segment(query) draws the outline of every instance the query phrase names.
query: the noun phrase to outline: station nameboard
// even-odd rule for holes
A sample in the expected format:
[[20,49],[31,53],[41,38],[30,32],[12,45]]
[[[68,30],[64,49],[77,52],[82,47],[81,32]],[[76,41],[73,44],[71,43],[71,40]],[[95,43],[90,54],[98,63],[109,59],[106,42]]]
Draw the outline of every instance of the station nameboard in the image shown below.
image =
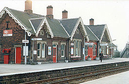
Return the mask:
[[3,30],[3,36],[12,36],[12,30]]

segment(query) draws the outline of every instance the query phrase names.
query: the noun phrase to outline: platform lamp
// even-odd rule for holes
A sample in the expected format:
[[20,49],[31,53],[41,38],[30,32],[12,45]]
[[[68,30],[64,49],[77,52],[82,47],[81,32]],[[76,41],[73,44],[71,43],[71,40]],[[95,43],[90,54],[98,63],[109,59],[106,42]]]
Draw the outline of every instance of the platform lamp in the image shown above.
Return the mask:
[[[90,35],[85,35],[84,38],[84,51],[83,49],[84,53],[84,62],[85,60],[85,38],[89,36]],[[89,40],[88,39],[88,41],[89,41]]]
[[111,57],[112,59],[113,51],[113,45],[112,45],[114,40],[115,42],[116,40],[117,39],[113,39],[111,45]]

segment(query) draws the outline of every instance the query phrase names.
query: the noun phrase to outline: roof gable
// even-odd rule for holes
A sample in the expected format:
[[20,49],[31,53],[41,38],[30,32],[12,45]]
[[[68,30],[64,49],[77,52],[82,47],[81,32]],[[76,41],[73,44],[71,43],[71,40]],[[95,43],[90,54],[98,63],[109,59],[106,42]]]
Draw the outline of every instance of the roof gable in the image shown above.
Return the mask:
[[76,18],[72,19],[66,19],[60,20],[60,22],[66,30],[70,36],[71,36],[71,35],[76,24],[79,18]]
[[106,30],[105,30],[101,41],[104,42],[110,42],[110,40]]
[[45,18],[46,17],[41,17],[43,18],[38,18],[30,19],[30,22],[35,32],[36,33],[40,27]]
[[[84,32],[84,38],[86,34],[87,36],[87,32],[86,31],[82,20],[80,16],[79,18],[70,19],[66,19],[60,20],[60,22],[68,33],[70,35],[71,39],[72,40],[77,28],[78,28],[79,24],[81,24],[82,28],[82,29]],[[86,38],[89,42],[89,39],[86,35]]]
[[90,41],[99,41],[98,37],[95,35],[89,27],[85,25],[85,28],[88,35]]
[[34,18],[43,17],[41,15],[35,14],[30,14],[20,11],[8,8],[9,7],[5,7],[1,12],[0,15],[0,19],[2,17],[4,13],[8,13],[9,16],[13,18],[11,19],[15,19],[13,20],[20,25],[22,29],[23,29],[27,32],[29,36],[32,34],[34,34],[34,31],[29,21],[30,18]]
[[105,26],[106,25],[88,25],[88,26],[99,39],[100,40],[102,36]]
[[99,39],[100,42],[111,42],[111,37],[109,31],[107,27],[107,25],[103,24],[105,25],[88,25],[88,26]]

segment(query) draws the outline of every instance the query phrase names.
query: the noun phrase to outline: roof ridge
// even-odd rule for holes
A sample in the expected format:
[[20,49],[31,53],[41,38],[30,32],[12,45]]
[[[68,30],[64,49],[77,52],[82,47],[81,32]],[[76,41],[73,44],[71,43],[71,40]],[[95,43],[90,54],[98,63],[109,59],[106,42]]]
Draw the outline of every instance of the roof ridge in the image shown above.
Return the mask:
[[96,25],[85,25],[88,26],[105,26],[107,24],[98,24]]
[[80,19],[78,18],[69,18],[67,19],[58,19],[61,20],[67,20],[76,19]]
[[46,17],[44,16],[46,15],[43,15],[35,13],[29,14],[23,11],[14,9],[8,7],[4,7],[10,9],[10,10],[14,10],[15,11],[24,13],[30,15],[38,15]]

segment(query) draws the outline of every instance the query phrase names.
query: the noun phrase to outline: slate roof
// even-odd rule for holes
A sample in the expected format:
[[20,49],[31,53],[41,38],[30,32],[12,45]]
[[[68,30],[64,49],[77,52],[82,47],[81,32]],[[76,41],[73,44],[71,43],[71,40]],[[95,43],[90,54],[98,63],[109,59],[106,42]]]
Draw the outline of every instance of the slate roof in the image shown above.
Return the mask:
[[79,19],[80,18],[75,18],[73,19],[67,19],[59,20],[60,22],[66,30],[71,37],[71,35],[73,30],[76,24]]
[[95,35],[88,26],[85,25],[85,28],[88,35],[90,41],[99,41],[98,37],[96,36]]
[[93,32],[99,39],[100,40],[104,30],[105,26],[106,25],[87,25]]
[[[48,20],[47,21],[50,27],[54,37],[70,38],[68,37],[71,36],[74,29],[79,20],[79,18],[67,19],[58,20],[56,19],[50,19],[45,16],[37,14],[31,13],[33,14],[29,14],[21,11],[16,10],[6,7],[4,8],[11,13],[23,26],[33,34],[35,34],[39,29],[42,25],[40,24],[42,24],[44,20]],[[96,41],[101,38],[105,25],[89,25],[84,27],[86,27],[87,34],[88,33],[90,41],[91,40]]]
[[30,21],[32,25],[36,32],[37,32],[43,21],[44,21],[45,17],[41,17],[43,18],[30,19]]
[[56,19],[50,19],[46,17],[49,25],[54,35],[54,37],[58,37],[69,38],[68,34],[66,32],[62,26],[61,26],[59,21]]
[[42,15],[34,14],[30,14],[20,11],[16,10],[6,7],[5,7],[16,19],[20,21],[21,24],[22,22],[22,26],[23,24],[26,28],[27,29],[31,31],[31,33],[34,33],[34,30],[33,30],[31,25],[29,21],[30,18],[35,18],[44,17]]
[[16,10],[6,7],[4,8],[6,9],[19,21],[20,21],[21,24],[24,25],[27,30],[31,31],[32,34],[35,34],[34,29],[37,31],[35,32],[37,32],[39,28],[41,25],[41,24],[45,18],[46,18],[51,29],[54,35],[54,37],[58,37],[69,38],[69,36],[68,35],[60,24],[58,20],[54,19],[50,20],[50,19],[42,15],[34,14],[35,13],[31,14],[30,14],[20,11]]

